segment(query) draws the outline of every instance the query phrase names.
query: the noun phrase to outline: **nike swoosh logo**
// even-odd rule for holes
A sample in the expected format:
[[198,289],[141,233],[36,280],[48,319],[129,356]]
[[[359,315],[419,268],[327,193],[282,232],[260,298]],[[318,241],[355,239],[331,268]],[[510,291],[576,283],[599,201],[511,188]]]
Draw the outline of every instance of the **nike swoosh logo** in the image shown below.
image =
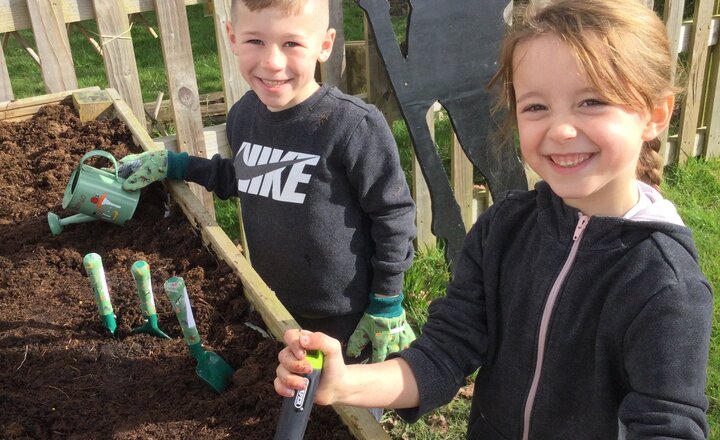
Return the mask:
[[306,158],[308,157],[285,161],[252,166],[247,166],[242,159],[236,163],[235,169],[236,173],[236,178],[240,180],[248,180],[294,164],[312,159],[312,157]]

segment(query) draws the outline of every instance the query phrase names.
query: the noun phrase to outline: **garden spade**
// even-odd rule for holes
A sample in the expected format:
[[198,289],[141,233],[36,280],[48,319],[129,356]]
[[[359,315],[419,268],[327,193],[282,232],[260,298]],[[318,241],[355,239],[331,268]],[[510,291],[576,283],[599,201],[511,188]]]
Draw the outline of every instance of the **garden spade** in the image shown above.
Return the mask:
[[172,339],[158,328],[157,316],[152,289],[151,283],[149,266],[147,262],[140,260],[134,263],[131,268],[132,275],[136,283],[136,287],[140,302],[141,309],[145,320],[144,324],[133,329],[131,333],[145,333],[165,339]]
[[88,253],[83,259],[83,264],[88,275],[100,317],[103,324],[110,333],[114,336],[117,327],[114,313],[110,298],[101,257],[96,253]]
[[312,368],[312,372],[305,376],[308,381],[305,390],[298,390],[293,397],[287,397],[283,398],[280,414],[274,440],[299,440],[303,439],[309,418],[311,409],[313,405],[315,393],[322,373],[323,361],[323,355],[321,351],[308,351],[306,357]]
[[164,283],[164,288],[179,321],[185,341],[192,356],[197,361],[196,374],[216,392],[222,392],[227,386],[235,370],[217,354],[203,349],[201,343],[199,334],[197,330],[184,281],[181,277],[171,277]]

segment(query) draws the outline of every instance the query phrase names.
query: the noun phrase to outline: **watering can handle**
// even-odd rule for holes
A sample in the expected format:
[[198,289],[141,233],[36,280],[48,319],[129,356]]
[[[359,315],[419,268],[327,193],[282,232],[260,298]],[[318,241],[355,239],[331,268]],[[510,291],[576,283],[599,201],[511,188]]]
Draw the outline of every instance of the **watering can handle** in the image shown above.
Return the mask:
[[80,161],[81,164],[91,157],[96,156],[101,156],[105,158],[110,160],[113,164],[115,178],[117,181],[119,177],[118,174],[118,165],[117,161],[112,154],[102,150],[92,150],[83,155]]

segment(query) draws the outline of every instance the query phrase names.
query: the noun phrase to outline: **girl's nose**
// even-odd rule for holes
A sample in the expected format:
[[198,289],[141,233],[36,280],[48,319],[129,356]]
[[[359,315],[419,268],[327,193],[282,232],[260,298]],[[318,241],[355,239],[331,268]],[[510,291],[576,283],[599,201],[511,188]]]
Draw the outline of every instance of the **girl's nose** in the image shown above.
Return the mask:
[[556,121],[553,125],[551,129],[551,135],[556,141],[561,142],[572,139],[577,137],[577,130],[573,124],[566,120],[561,121]]

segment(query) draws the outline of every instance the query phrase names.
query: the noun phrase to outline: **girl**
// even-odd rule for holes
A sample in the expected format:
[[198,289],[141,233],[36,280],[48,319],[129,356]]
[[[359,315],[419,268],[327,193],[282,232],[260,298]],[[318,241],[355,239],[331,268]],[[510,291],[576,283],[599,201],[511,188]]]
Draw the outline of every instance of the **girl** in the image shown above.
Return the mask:
[[289,331],[284,337],[288,346],[280,353],[275,388],[280,395],[289,396],[306,384],[300,375],[310,372],[304,350],[318,349],[326,353],[323,374],[316,396],[316,403],[393,407],[409,422],[451,400],[468,375],[478,369],[467,437],[489,439],[707,438],[706,372],[712,316],[712,290],[700,271],[690,230],[684,226],[673,206],[654,189],[660,175],[656,151],[657,137],[668,125],[676,93],[664,25],[653,11],[634,0],[558,0],[541,9],[517,8],[505,39],[493,84],[501,85],[501,96],[519,136],[523,158],[543,179],[533,191],[510,193],[483,214],[468,234],[445,298],[432,302],[422,336],[407,349],[381,364],[344,366],[338,342],[320,333]]

